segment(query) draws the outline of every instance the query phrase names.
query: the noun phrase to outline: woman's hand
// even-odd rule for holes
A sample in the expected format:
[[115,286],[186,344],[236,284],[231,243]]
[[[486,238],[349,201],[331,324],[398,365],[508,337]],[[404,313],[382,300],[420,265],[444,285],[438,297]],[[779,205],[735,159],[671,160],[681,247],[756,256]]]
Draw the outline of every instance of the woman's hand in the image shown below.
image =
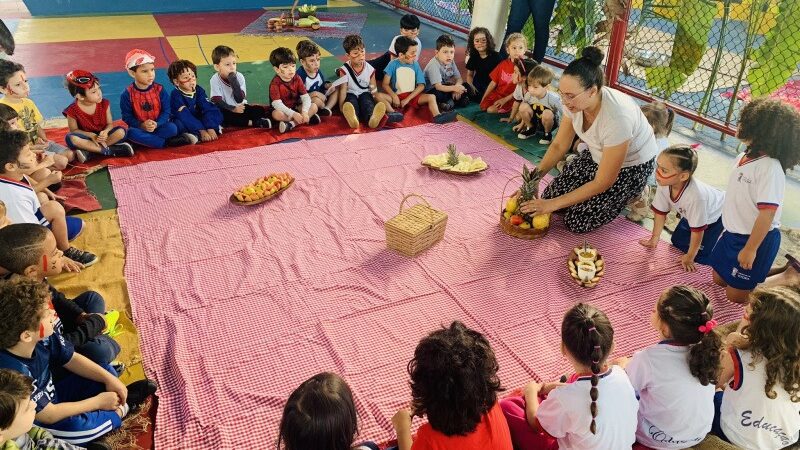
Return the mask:
[[653,237],[646,239],[640,239],[638,242],[643,246],[654,249],[658,246],[660,240],[658,236],[653,236]]
[[537,215],[542,215],[553,212],[557,209],[555,203],[553,199],[532,199],[532,200],[524,202],[520,204],[519,209],[522,213]]

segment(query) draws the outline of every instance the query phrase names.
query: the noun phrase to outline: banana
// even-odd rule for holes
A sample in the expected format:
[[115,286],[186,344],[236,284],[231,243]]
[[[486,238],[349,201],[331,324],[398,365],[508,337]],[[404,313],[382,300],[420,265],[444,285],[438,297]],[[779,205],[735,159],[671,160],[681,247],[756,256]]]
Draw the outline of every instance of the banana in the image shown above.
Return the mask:
[[599,270],[596,274],[597,277],[600,277],[604,275],[604,271],[603,270]]
[[598,276],[596,276],[589,281],[592,283],[596,283],[600,281],[600,277]]

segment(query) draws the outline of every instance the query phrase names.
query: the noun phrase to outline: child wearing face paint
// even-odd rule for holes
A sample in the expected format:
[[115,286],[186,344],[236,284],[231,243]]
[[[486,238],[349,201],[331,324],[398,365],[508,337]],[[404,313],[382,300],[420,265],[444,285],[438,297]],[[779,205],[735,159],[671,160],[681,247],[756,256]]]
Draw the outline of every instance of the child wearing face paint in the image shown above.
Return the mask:
[[[91,291],[84,292],[71,300],[48,283],[57,317],[55,328],[82,354],[98,364],[103,365],[110,364],[120,352],[120,346],[106,333],[114,331],[119,314],[116,310],[107,313],[104,299],[97,292]],[[34,280],[47,282],[47,277],[56,276],[62,272],[64,264],[63,253],[57,249],[54,236],[47,228],[36,224],[18,223],[0,229],[0,266],[11,272],[7,279],[14,275],[26,277]]]
[[269,89],[272,110],[272,118],[279,121],[279,132],[284,133],[291,130],[297,126],[303,124],[315,125],[321,123],[321,117],[317,114],[318,106],[312,102],[304,83],[296,73],[296,59],[290,48],[278,47],[270,53],[269,59],[276,73],[270,84]]
[[195,65],[187,60],[176,60],[170,64],[167,72],[169,77],[176,89],[171,92],[170,99],[172,121],[177,126],[179,134],[189,133],[197,137],[203,142],[207,142],[217,140],[221,131],[221,125],[223,118],[221,111],[209,100],[204,89],[197,84],[197,70]]
[[640,244],[649,248],[657,247],[668,213],[673,210],[681,214],[681,218],[672,235],[672,244],[684,253],[679,262],[686,271],[691,272],[696,270],[694,263],[709,264],[709,257],[723,229],[722,220],[722,208],[725,198],[725,193],[702,182],[692,176],[697,167],[698,159],[696,151],[689,145],[677,145],[666,148],[658,157],[655,177],[658,184],[651,208],[655,215],[651,238],[638,240]]
[[520,33],[513,33],[506,38],[505,46],[509,57],[498,64],[490,74],[491,81],[487,87],[480,104],[480,108],[485,111],[491,113],[499,113],[503,114],[511,111],[513,104],[513,95],[517,85],[518,80],[515,79],[514,74],[515,60],[523,58],[527,50],[527,38]]
[[[0,368],[11,369],[33,379],[33,391],[30,398],[36,403],[35,423],[50,432],[54,437],[84,446],[114,429],[119,428],[123,417],[143,403],[145,399],[156,391],[156,384],[149,380],[138,381],[127,386],[120,382],[113,368],[109,366],[102,367],[76,352],[71,344],[54,329],[54,312],[50,301],[50,293],[45,283],[21,277],[13,280],[0,282],[0,344]],[[57,380],[52,376],[52,369],[62,367],[66,372],[64,377]]]

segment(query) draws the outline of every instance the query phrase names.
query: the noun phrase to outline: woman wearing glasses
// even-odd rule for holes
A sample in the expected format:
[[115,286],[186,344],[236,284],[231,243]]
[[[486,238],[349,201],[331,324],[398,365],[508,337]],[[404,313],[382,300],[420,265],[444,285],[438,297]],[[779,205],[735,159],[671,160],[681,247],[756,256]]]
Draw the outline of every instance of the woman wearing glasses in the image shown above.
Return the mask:
[[657,147],[652,129],[637,103],[626,94],[604,86],[604,76],[600,66],[604,55],[597,47],[586,47],[579,58],[570,63],[564,71],[559,86],[564,108],[563,119],[556,136],[539,165],[540,171],[548,172],[566,155],[576,134],[589,148],[569,162],[543,193],[542,198],[523,203],[520,207],[522,212],[536,214],[563,211],[566,228],[572,232],[583,233],[594,230],[616,218],[631,199],[641,193],[650,175],[654,170]]

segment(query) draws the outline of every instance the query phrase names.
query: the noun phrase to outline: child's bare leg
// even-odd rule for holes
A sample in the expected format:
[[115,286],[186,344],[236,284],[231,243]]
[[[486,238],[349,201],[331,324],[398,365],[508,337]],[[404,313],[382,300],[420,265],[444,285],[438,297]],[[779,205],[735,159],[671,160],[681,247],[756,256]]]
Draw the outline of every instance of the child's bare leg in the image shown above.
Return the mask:
[[714,283],[722,287],[727,287],[727,283],[720,277],[716,271],[717,270],[712,270],[712,275]]
[[43,168],[34,172],[30,175],[33,180],[38,182],[41,181],[51,174],[53,172],[48,168]]
[[47,195],[41,192],[37,192],[36,195],[41,205],[42,204],[49,202],[50,200],[47,196]]
[[515,130],[519,130],[531,128],[532,124],[533,111],[531,107],[526,103],[521,103],[518,110],[517,114],[523,127],[521,128],[514,127]]
[[427,104],[430,111],[433,117],[439,116],[440,112],[436,100],[435,96],[432,94],[419,94],[418,105],[423,105]]
[[542,114],[541,118],[543,129],[545,133],[549,133],[553,128],[555,121],[554,115],[552,111],[547,108]]
[[381,92],[375,94],[375,99],[385,104],[386,106],[386,112],[394,112],[395,110],[392,106],[392,101],[391,96],[385,93]]
[[495,114],[499,112],[498,108],[496,108],[493,104],[486,109],[487,114],[488,113]]
[[125,136],[125,131],[121,129],[118,129],[113,132],[109,134],[106,141],[107,145],[113,145],[117,143],[122,140]]
[[338,104],[338,98],[339,92],[338,90],[334,90],[334,91],[327,99],[324,106],[331,110]]
[[[69,139],[72,145],[76,147],[81,150],[99,154],[102,153],[102,147],[97,143],[90,139],[71,136]],[[59,154],[55,156],[60,156]]]
[[[53,167],[58,170],[64,170],[67,168],[68,164],[72,159],[68,157],[68,155],[64,154],[54,154],[53,157],[54,162]],[[70,150],[69,155],[74,155]]]
[[309,116],[313,116],[315,114],[319,111],[319,109],[318,105],[312,102],[312,103],[309,109],[308,114]]
[[325,96],[319,92],[314,92],[310,93],[311,101],[312,99],[312,104],[318,106],[316,107],[321,108],[325,107]]
[[41,209],[42,213],[51,224],[51,229],[56,239],[58,250],[66,251],[70,246],[68,239],[67,228],[65,216],[65,211],[62,205],[55,201],[48,201],[41,204]]
[[277,110],[272,110],[271,114],[273,119],[280,121],[292,121],[293,117],[288,116],[282,112]]

